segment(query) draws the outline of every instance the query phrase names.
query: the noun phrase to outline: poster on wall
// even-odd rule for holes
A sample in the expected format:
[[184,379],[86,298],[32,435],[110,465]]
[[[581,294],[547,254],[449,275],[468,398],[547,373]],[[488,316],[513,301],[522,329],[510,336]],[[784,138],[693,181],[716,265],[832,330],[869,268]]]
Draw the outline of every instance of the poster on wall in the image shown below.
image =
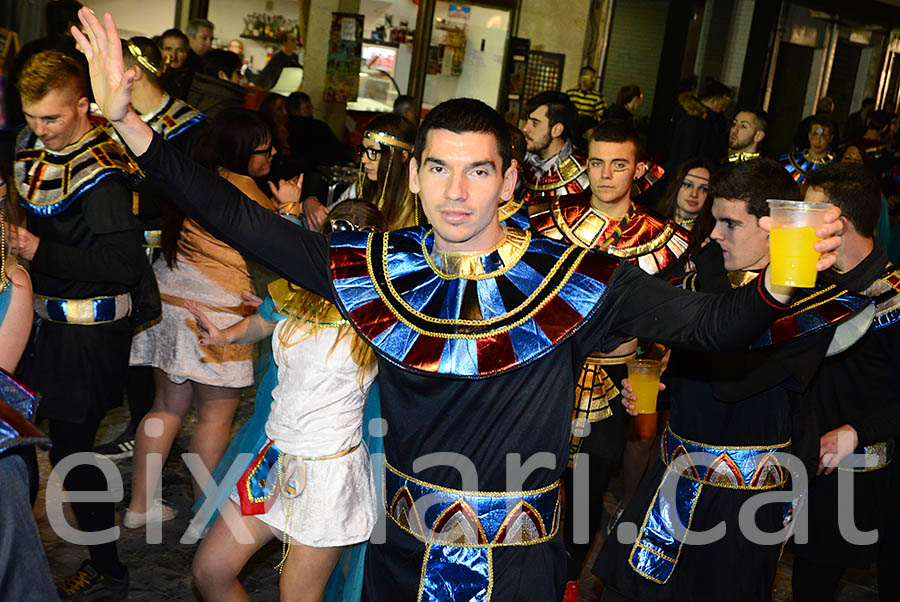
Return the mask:
[[343,103],[356,101],[359,88],[359,75],[361,64],[364,15],[335,12],[333,16],[326,69],[325,89],[323,93],[323,101],[327,103]]

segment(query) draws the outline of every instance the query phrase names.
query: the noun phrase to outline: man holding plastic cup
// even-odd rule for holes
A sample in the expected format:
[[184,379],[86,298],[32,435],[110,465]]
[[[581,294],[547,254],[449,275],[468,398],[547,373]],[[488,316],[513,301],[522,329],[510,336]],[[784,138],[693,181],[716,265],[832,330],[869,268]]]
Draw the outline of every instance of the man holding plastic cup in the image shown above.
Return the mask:
[[[605,584],[603,600],[769,600],[782,542],[764,544],[745,531],[746,523],[739,520],[741,506],[762,491],[786,487],[788,473],[777,454],[788,452],[801,457],[811,470],[818,461],[818,443],[813,414],[804,407],[802,394],[825,356],[837,325],[872,319],[863,309],[870,306],[866,299],[834,289],[823,292],[802,291],[787,316],[777,321],[750,350],[724,354],[673,349],[665,375],[670,396],[670,419],[662,440],[662,458],[651,466],[633,499],[601,551],[593,570]],[[711,178],[712,212],[716,220],[711,242],[691,257],[697,269],[676,282],[688,291],[719,292],[736,287],[761,285],[759,275],[769,262],[769,198],[800,201],[800,189],[778,163],[765,158],[727,165]],[[724,535],[714,542],[686,546],[666,520],[668,506],[692,532],[704,532],[724,522]],[[781,530],[786,515],[783,504],[764,504],[752,517],[757,529],[769,534]],[[684,451],[693,462],[687,476],[670,467]],[[635,398],[630,383],[626,383],[623,402],[629,413],[636,413]]]
[[[896,551],[900,521],[896,512],[900,487],[896,460],[892,464],[893,442],[900,434],[900,273],[889,261],[880,242],[874,238],[881,207],[881,190],[876,176],[864,165],[838,163],[809,174],[804,201],[832,203],[841,209],[844,228],[838,260],[833,269],[822,273],[819,279],[871,297],[877,305],[873,327],[852,347],[825,360],[809,392],[817,417],[819,441],[819,464],[806,496],[805,511],[810,519],[809,540],[805,545],[795,541],[792,585],[795,602],[833,600],[845,567],[868,568],[877,559],[881,600],[900,599],[900,554]],[[858,533],[877,531],[877,538],[866,542],[849,536],[850,518]],[[866,460],[864,465],[849,466],[843,459]],[[840,494],[852,483],[852,495],[842,499]]]

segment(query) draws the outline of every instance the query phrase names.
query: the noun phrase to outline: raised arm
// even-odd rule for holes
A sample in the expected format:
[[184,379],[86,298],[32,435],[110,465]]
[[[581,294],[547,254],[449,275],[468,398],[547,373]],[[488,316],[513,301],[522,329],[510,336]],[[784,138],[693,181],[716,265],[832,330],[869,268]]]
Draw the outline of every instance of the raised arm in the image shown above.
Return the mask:
[[169,184],[172,201],[215,236],[247,256],[251,257],[293,283],[309,290],[326,299],[333,299],[330,276],[328,243],[325,235],[310,231],[264,208],[244,195],[240,190],[183,155],[159,136],[154,134],[151,144],[137,160],[144,172],[163,178]]
[[664,344],[706,351],[732,351],[745,349],[758,338],[771,323],[788,309],[767,293],[759,278],[756,283],[719,295],[683,291],[624,262],[611,283],[609,303],[613,304],[614,318],[609,327],[609,333],[618,336],[635,336],[660,342]]
[[129,106],[135,73],[134,69],[125,70],[117,29],[111,15],[105,14],[103,26],[89,8],[83,8],[77,13],[86,31],[86,36],[73,27],[72,33],[89,63],[92,88],[101,111],[136,156],[143,170],[158,177],[169,185],[172,199],[179,207],[217,237],[291,281],[327,299],[333,299],[330,282],[327,239],[320,234],[303,229],[259,206],[221,178],[196,164],[153,132]]

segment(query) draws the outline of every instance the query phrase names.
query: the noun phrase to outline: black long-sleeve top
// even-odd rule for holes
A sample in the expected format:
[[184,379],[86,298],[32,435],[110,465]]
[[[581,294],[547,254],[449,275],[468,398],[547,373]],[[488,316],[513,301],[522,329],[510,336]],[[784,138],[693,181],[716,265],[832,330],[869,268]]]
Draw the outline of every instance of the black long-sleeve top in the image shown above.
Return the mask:
[[[671,410],[668,426],[679,436],[709,444],[725,446],[763,446],[792,442],[791,452],[801,458],[810,470],[818,456],[818,436],[812,407],[804,395],[826,353],[833,331],[828,330],[759,350],[720,353],[684,349],[684,345],[674,349],[663,380],[667,383]],[[692,256],[697,269],[697,289],[706,292],[718,292],[731,289],[718,245],[711,242]],[[741,288],[754,288],[762,280],[762,274],[751,283]]]
[[[849,423],[856,431],[860,447],[900,436],[900,322],[877,330],[871,329],[849,349],[824,360],[811,392],[819,422],[819,430],[822,434]],[[862,292],[882,274],[888,261],[880,242],[875,241],[875,246],[870,254],[855,268],[842,274],[833,270],[823,274],[823,279],[834,282],[852,292]]]
[[[574,335],[531,364],[489,378],[469,379],[410,372],[378,357],[383,416],[388,424],[385,446],[388,462],[407,474],[448,487],[494,491],[541,487],[558,479],[568,462],[568,442],[575,380],[588,353],[596,349],[613,350],[624,338],[636,336],[709,350],[740,348],[750,343],[783,309],[760,288],[749,286],[726,295],[702,295],[682,292],[624,262],[615,270],[602,306]],[[138,161],[145,172],[158,174],[171,184],[173,199],[186,212],[217,237],[295,283],[327,299],[335,299],[330,273],[328,239],[275,216],[244,197],[237,189],[186,159],[157,136]],[[449,457],[444,455],[435,467],[424,468],[414,460],[436,452],[449,452],[467,458],[462,464],[475,467],[478,481],[463,480],[458,469],[446,465]],[[548,465],[539,466],[517,481],[511,471],[507,482],[507,455],[516,453],[522,463],[540,452],[550,453]]]
[[41,239],[30,266],[34,292],[41,295],[73,299],[120,294],[129,291],[139,280],[146,260],[142,251],[136,223],[131,211],[132,195],[123,178],[108,176],[84,193],[65,210],[51,217],[28,214],[27,229]]

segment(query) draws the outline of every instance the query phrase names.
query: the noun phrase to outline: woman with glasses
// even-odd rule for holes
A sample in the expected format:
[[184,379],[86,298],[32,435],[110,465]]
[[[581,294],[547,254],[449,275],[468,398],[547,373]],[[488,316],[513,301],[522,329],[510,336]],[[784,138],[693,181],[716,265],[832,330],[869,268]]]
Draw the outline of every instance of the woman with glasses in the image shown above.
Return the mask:
[[387,114],[374,118],[366,127],[360,149],[360,160],[358,181],[355,186],[351,186],[339,197],[338,202],[351,198],[363,199],[375,205],[387,219],[389,229],[393,230],[416,225],[416,206],[414,197],[408,188],[408,167],[415,141],[416,127],[402,116],[395,114]]
[[[319,599],[342,551],[349,545],[367,541],[376,518],[375,488],[363,434],[363,411],[367,392],[377,373],[373,351],[362,342],[332,304],[281,279],[269,285],[269,295],[257,313],[221,330],[199,306],[187,304],[196,319],[202,347],[249,344],[271,335],[274,357],[278,367],[277,385],[272,392],[272,409],[265,426],[265,438],[246,455],[240,467],[244,472],[196,554],[192,568],[200,592],[205,600],[246,599],[237,575],[256,551],[276,536],[283,541],[281,588],[283,592],[304,592],[304,599]],[[373,204],[351,199],[335,206],[320,231],[326,234],[347,231],[382,231],[387,223]]]
[[[169,520],[174,517],[174,510],[154,498],[153,484],[158,483],[163,462],[148,462],[151,453],[167,458],[174,438],[192,404],[196,409],[198,423],[188,450],[198,455],[210,472],[219,461],[228,443],[233,415],[240,399],[241,389],[254,383],[252,345],[222,347],[198,345],[192,319],[186,307],[188,301],[203,307],[212,322],[223,329],[241,320],[247,313],[242,296],[253,288],[247,265],[240,253],[217,239],[191,219],[174,212],[162,229],[162,256],[153,265],[163,304],[160,322],[134,335],[130,364],[153,366],[156,391],[153,406],[139,425],[135,445],[132,496],[122,523],[127,528],[141,527],[149,521]],[[264,207],[272,209],[273,205],[252,179],[267,175],[275,152],[270,131],[259,115],[244,109],[227,109],[217,116],[196,146],[195,158]],[[273,190],[285,210],[297,204],[297,199],[288,197],[273,185]],[[194,480],[195,498],[206,483]]]

